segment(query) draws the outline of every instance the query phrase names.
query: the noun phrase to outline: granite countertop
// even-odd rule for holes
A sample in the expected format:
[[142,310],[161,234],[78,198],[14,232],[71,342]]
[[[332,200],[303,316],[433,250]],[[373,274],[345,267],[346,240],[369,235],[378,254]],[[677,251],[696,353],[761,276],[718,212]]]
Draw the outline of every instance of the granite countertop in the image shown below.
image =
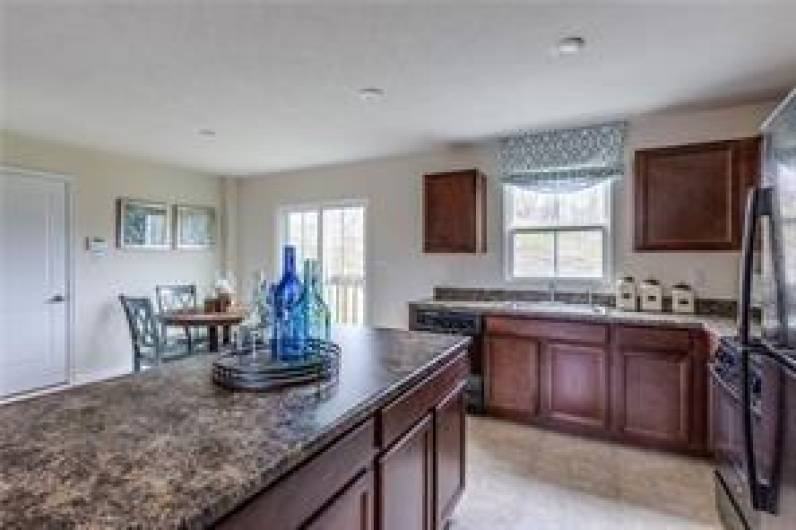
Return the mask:
[[550,302],[472,301],[426,299],[410,303],[416,309],[439,309],[497,315],[534,317],[599,322],[687,328],[701,328],[717,336],[731,336],[736,334],[736,319],[709,315],[692,315],[686,314],[630,312],[616,309],[579,304],[555,303]]
[[233,392],[214,385],[210,379],[211,356],[199,356],[165,365],[158,369],[79,387],[0,407],[0,528],[198,528],[208,526],[280,477],[338,435],[365,418],[432,371],[470,341],[466,338],[386,329],[338,329],[334,338],[343,348],[340,372],[337,384],[313,385],[268,393]]

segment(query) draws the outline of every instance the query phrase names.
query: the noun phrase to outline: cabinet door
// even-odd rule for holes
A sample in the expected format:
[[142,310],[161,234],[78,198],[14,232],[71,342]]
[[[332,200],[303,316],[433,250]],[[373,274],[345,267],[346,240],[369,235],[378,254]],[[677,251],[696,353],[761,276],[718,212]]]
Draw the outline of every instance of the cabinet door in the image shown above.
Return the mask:
[[485,251],[485,178],[476,169],[424,175],[424,252],[476,253]]
[[433,508],[434,504],[434,441],[433,416],[429,414],[402,437],[378,459],[379,500],[379,530],[433,530],[434,526]]
[[436,431],[435,452],[437,529],[443,529],[445,521],[449,518],[464,490],[465,484],[465,411],[466,407],[465,390],[465,385],[462,381],[435,409],[435,427]]
[[759,180],[760,162],[758,138],[745,139],[638,150],[635,157],[635,250],[736,250],[740,248],[742,224],[746,190]]
[[692,387],[693,370],[691,353],[686,350],[667,349],[644,349],[637,347],[618,347],[616,358],[616,385],[617,395],[615,415],[621,435],[639,441],[646,441],[659,445],[685,448],[689,445],[691,430]]
[[363,473],[337,497],[318,514],[313,519],[309,524],[302,527],[308,530],[373,530],[375,522],[374,508],[374,484],[372,471],[368,470]]
[[495,335],[486,337],[486,370],[485,377],[487,408],[491,413],[516,419],[529,420],[536,414],[538,408],[539,382],[539,342],[531,339]]
[[542,365],[542,415],[546,421],[562,426],[591,430],[602,430],[608,427],[608,405],[609,401],[608,384],[609,373],[608,352],[604,346],[580,345],[556,342],[547,342],[543,348]]

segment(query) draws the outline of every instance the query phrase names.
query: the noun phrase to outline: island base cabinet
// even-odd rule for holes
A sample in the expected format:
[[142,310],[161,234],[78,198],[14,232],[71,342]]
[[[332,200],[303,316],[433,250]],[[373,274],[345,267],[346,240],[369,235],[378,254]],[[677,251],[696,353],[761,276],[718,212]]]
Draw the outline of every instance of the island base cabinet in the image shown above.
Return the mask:
[[379,530],[434,530],[433,510],[434,506],[434,419],[432,414],[428,414],[404,435],[395,442],[377,461]]
[[230,530],[442,530],[463,492],[465,480],[465,433],[467,350],[462,348],[455,357],[417,384],[380,409],[374,416],[336,440],[313,457],[218,523],[215,528]]
[[435,458],[437,530],[442,530],[446,521],[451,515],[465,488],[465,449],[466,433],[465,416],[466,406],[465,383],[461,382],[435,409]]
[[363,473],[337,497],[328,505],[308,524],[301,528],[307,530],[374,530],[374,477],[372,471],[368,470]]
[[[322,514],[325,506],[334,512],[343,508],[331,509],[330,499],[342,499],[353,480],[360,476],[371,467],[376,452],[374,444],[375,436],[375,422],[371,419],[347,433],[308,462],[293,471],[280,481],[256,496],[243,506],[216,524],[215,528],[225,530],[290,530],[307,527],[316,517],[326,518]],[[333,515],[328,517],[341,517],[345,514]],[[337,528],[322,526],[310,528]],[[345,528],[358,529],[357,525]]]

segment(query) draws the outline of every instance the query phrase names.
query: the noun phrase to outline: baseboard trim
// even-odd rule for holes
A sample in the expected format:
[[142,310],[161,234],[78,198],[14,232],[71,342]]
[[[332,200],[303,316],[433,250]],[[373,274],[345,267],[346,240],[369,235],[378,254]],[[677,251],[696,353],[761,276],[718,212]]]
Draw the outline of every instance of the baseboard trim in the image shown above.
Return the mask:
[[53,393],[58,392],[74,387],[127,375],[131,373],[131,367],[115,367],[89,372],[77,372],[72,375],[71,381],[51,386],[0,398],[0,406]]
[[69,386],[78,386],[130,374],[132,370],[130,367],[124,366],[126,367],[115,367],[89,372],[75,372],[72,378],[71,385]]

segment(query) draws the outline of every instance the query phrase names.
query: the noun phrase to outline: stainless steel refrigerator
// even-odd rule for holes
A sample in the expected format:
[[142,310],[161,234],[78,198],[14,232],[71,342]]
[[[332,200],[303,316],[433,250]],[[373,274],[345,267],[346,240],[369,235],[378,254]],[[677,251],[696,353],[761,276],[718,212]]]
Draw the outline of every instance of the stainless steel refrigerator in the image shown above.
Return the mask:
[[763,148],[761,186],[751,191],[747,203],[741,263],[738,336],[722,338],[718,352],[710,366],[711,378],[712,441],[716,459],[716,494],[720,515],[725,526],[734,530],[796,530],[796,88],[762,126]]

